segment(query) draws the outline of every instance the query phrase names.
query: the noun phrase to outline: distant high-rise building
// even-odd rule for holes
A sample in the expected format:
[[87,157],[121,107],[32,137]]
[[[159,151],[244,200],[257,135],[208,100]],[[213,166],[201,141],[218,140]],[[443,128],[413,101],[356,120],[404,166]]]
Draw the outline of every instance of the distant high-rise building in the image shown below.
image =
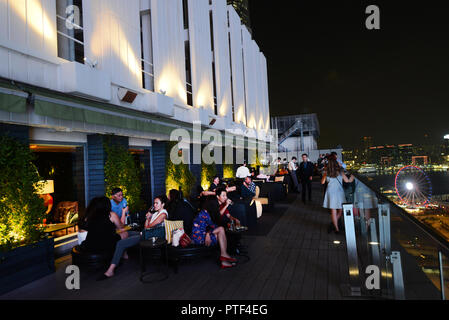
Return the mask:
[[249,4],[249,0],[227,0],[228,5],[232,5],[241,18],[243,24],[245,24],[251,33],[251,24],[250,15]]

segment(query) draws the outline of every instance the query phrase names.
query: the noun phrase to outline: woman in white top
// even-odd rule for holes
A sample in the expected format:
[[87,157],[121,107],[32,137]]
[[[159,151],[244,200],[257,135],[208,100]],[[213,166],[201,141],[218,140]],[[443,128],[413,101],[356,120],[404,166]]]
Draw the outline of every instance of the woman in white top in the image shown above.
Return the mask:
[[168,213],[165,209],[165,204],[166,206],[168,200],[166,196],[162,195],[157,197],[154,200],[153,207],[154,213],[149,212],[146,214],[145,229],[150,229],[146,234],[145,238],[151,237],[155,237],[162,238],[165,233],[165,225],[164,221],[168,218]]
[[345,204],[346,199],[343,187],[343,181],[347,183],[353,182],[355,178],[352,174],[350,178],[348,178],[341,169],[336,160],[331,158],[328,163],[324,174],[321,183],[324,184],[327,180],[328,184],[323,203],[323,207],[330,209],[332,217],[332,223],[328,231],[331,232],[334,228],[335,233],[339,233],[338,221],[342,215],[342,207],[344,202]]

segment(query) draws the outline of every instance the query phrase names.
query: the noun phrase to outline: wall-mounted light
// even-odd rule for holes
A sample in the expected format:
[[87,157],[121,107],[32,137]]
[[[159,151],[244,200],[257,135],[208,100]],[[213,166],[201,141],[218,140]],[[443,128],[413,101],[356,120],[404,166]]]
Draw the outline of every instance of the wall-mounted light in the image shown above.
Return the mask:
[[98,64],[97,60],[95,60],[93,61],[86,57],[84,57],[84,62],[90,66],[90,67],[95,68],[96,68]]
[[166,95],[166,91],[161,89],[160,92],[162,95]]
[[129,103],[133,103],[136,98],[138,94],[134,92],[124,88],[119,88],[118,91],[118,96],[121,101]]

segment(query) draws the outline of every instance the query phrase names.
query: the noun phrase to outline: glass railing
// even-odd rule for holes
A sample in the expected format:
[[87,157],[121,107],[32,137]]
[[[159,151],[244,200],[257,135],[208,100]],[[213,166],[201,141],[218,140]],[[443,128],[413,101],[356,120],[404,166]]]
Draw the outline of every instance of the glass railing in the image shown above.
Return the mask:
[[[370,183],[365,177],[357,175],[355,187],[346,187],[348,204],[344,206],[343,215],[345,226],[349,280],[346,289],[347,295],[389,299],[438,300],[445,299],[449,284],[449,244],[444,238],[400,207],[376,189],[370,187]],[[378,270],[379,278],[376,278]]]

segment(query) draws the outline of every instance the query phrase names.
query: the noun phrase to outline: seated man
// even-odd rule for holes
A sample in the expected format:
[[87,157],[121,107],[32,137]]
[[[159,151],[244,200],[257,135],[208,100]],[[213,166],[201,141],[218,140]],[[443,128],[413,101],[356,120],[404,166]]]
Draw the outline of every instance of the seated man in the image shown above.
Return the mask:
[[126,219],[129,213],[129,208],[127,202],[127,200],[123,197],[123,193],[122,189],[118,188],[114,188],[111,193],[111,211],[116,213],[118,216],[122,224],[126,225]]
[[216,196],[215,191],[218,187],[223,186],[225,187],[227,193],[228,192],[232,192],[236,190],[236,188],[234,187],[227,187],[222,183],[220,178],[219,176],[215,176],[213,179],[208,191],[204,191],[199,195],[204,196]]
[[241,197],[246,207],[246,212],[247,226],[250,227],[255,226],[257,223],[257,214],[256,207],[255,203],[252,203],[252,199],[256,196],[255,195],[256,186],[254,182],[252,182],[251,176],[247,176],[249,177],[246,177],[241,188]]
[[243,182],[243,184],[241,188],[241,196],[243,200],[247,200],[249,199],[251,200],[255,195],[256,186],[254,182],[252,180],[251,176],[247,176]]
[[244,161],[243,165],[238,168],[236,173],[236,177],[239,178],[243,179],[250,175],[250,172],[248,168],[247,167],[247,163],[248,162]]

